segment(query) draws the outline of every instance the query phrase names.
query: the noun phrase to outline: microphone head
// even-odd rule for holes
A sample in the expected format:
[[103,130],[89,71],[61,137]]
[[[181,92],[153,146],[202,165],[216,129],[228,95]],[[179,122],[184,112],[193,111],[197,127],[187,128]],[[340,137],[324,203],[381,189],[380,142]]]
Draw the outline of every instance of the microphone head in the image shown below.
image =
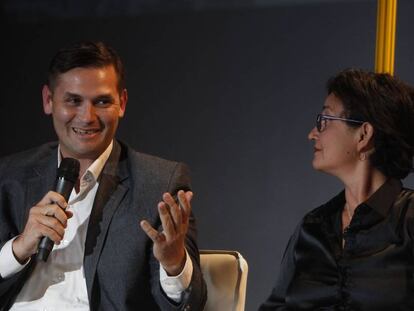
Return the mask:
[[57,177],[59,178],[63,178],[72,182],[72,183],[76,183],[77,180],[79,176],[80,166],[80,165],[79,161],[73,158],[63,158],[57,172]]

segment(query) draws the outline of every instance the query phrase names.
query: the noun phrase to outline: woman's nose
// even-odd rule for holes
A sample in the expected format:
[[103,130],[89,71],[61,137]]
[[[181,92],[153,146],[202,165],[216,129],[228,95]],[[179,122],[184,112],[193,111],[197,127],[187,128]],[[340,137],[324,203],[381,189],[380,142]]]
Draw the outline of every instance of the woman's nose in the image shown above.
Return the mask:
[[311,140],[316,140],[318,137],[319,133],[317,129],[316,130],[316,126],[314,126],[311,130],[308,135],[308,139]]

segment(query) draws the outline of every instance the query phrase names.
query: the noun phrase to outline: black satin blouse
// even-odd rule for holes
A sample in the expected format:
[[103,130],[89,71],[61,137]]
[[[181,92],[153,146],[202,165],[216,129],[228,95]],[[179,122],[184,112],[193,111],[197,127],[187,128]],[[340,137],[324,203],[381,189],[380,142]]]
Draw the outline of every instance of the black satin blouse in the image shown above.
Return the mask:
[[[325,204],[306,215],[289,241],[281,266],[279,278],[268,300],[261,306],[260,310],[387,310],[414,310],[414,256],[413,252],[414,216],[414,190],[403,189],[400,181],[390,179],[375,192],[368,200],[357,207],[350,225],[344,234],[342,234],[342,210],[345,202],[344,191]],[[342,249],[342,237],[346,242]]]

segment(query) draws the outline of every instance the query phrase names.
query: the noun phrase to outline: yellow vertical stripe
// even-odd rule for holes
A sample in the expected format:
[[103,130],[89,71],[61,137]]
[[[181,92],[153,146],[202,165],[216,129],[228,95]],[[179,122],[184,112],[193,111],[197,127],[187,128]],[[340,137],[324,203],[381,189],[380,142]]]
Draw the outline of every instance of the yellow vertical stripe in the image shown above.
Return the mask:
[[375,66],[375,72],[386,72],[392,74],[394,73],[395,42],[396,26],[397,0],[378,0],[377,19],[377,36],[376,43]]
[[390,73],[392,74],[394,73],[395,55],[395,46],[396,30],[397,10],[397,0],[395,0],[394,2],[393,0],[392,13],[392,27],[393,25],[392,32],[392,38],[391,45],[392,45],[390,61]]

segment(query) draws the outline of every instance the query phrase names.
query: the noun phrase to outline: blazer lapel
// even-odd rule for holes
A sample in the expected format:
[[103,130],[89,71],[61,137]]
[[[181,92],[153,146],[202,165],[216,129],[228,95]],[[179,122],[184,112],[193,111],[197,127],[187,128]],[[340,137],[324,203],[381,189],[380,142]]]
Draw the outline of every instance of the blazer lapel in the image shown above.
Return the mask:
[[115,212],[121,203],[128,189],[128,187],[120,183],[127,178],[126,160],[121,154],[121,146],[115,140],[113,150],[100,176],[99,187],[94,202],[88,225],[87,234],[85,244],[84,269],[90,304],[93,306],[93,302],[92,297],[94,281],[98,262],[103,248],[110,223]]

